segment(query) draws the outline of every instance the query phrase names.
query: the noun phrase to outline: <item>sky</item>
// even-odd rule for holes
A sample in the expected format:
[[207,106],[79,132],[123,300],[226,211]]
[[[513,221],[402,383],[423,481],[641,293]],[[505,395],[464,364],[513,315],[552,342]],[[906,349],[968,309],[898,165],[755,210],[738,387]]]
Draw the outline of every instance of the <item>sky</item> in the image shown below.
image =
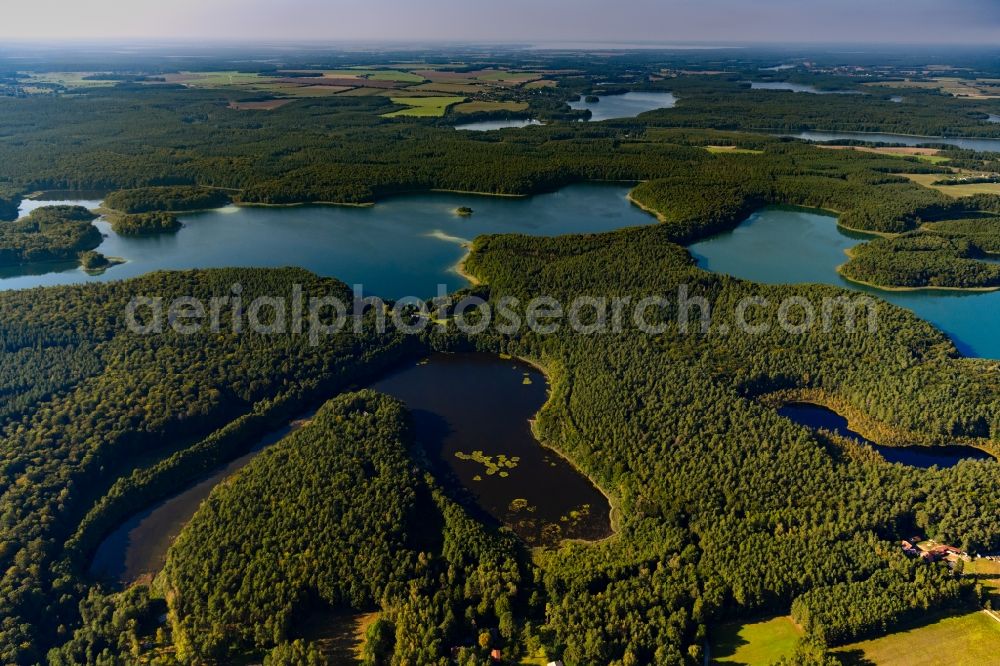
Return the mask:
[[980,44],[1000,44],[1000,0],[5,0],[0,7],[0,38],[31,41],[120,39],[125,40],[318,41],[373,41],[550,42],[554,41],[754,42],[786,43],[818,42]]

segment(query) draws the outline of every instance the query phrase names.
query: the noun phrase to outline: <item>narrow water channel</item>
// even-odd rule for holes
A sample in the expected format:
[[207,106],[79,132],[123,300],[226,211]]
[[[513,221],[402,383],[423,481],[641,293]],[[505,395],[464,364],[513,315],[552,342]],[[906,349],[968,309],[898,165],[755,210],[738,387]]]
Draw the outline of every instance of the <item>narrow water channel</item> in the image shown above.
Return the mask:
[[877,444],[850,429],[846,418],[828,408],[808,403],[790,403],[778,409],[779,414],[801,425],[814,429],[826,429],[844,437],[853,439],[874,449],[888,462],[901,464],[923,469],[934,467],[945,468],[953,467],[963,460],[973,460],[986,461],[993,460],[992,456],[981,450],[973,447],[955,445],[951,446],[932,446],[889,447]]
[[217,470],[203,480],[171,497],[133,516],[105,538],[98,548],[91,562],[89,573],[94,578],[114,580],[126,585],[151,578],[163,567],[169,547],[215,486],[241,469],[259,453],[303,425],[312,416],[311,412],[302,415],[288,424],[262,437],[248,452]]

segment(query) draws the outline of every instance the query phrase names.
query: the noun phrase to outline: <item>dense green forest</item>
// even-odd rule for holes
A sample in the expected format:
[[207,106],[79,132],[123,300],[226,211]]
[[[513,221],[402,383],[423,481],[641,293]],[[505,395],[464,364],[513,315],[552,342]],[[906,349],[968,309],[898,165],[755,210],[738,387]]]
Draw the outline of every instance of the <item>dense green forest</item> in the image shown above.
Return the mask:
[[152,212],[148,213],[128,214],[114,214],[109,217],[113,230],[120,235],[130,236],[147,235],[175,231],[181,228],[181,223],[174,214],[163,212]]
[[[447,663],[452,645],[465,647],[467,662],[486,663],[490,647],[509,646],[518,629],[513,613],[522,591],[523,566],[513,537],[488,534],[441,494],[413,461],[406,409],[395,400],[368,391],[340,396],[323,407],[309,425],[255,459],[233,483],[217,488],[173,547],[164,574],[174,639],[180,657],[224,657],[228,651],[249,648],[266,649],[295,640],[296,623],[324,606],[361,610],[382,609],[381,617],[371,633],[386,635],[368,645],[371,663]],[[269,508],[260,506],[260,497],[268,498]]]
[[849,279],[880,286],[916,288],[920,287],[979,288],[1000,286],[1000,266],[979,260],[984,254],[967,239],[948,238],[928,233],[915,232],[894,238],[880,239],[861,245],[852,250],[850,260],[840,268],[840,273]]
[[[923,224],[918,230],[894,237],[879,239],[859,245],[851,250],[850,260],[840,268],[841,274],[852,280],[885,287],[928,288],[941,287],[975,289],[1000,287],[1000,268],[990,257],[1000,249],[1000,217],[980,213],[979,217],[968,219],[951,219]],[[978,212],[970,202],[960,212]],[[977,201],[986,201],[984,197],[978,197]]]
[[[916,470],[862,454],[778,416],[759,396],[804,389],[850,406],[887,428],[927,445],[963,439],[1000,454],[1000,368],[992,361],[963,359],[945,336],[903,309],[878,302],[878,330],[847,326],[840,311],[829,328],[741,335],[728,319],[745,296],[768,299],[752,316],[773,321],[782,298],[837,299],[851,293],[828,286],[764,286],[700,271],[683,245],[736,225],[762,204],[827,207],[848,227],[901,235],[863,245],[848,269],[878,280],[945,280],[971,284],[995,277],[980,253],[1000,250],[991,219],[973,215],[1000,212],[1000,197],[952,199],[898,175],[947,170],[915,159],[819,149],[797,141],[721,130],[839,129],[996,136],[1000,129],[982,119],[989,104],[908,90],[909,104],[890,103],[885,94],[812,96],[747,89],[746,78],[760,63],[720,76],[681,76],[651,56],[582,62],[553,56],[545,64],[568,75],[530,101],[537,116],[558,120],[567,100],[605,83],[624,89],[674,90],[678,107],[604,124],[552,122],[514,132],[457,133],[443,120],[383,119],[389,101],[376,97],[305,98],[272,111],[248,113],[229,108],[240,92],[135,82],[63,95],[0,98],[0,218],[14,219],[20,197],[44,189],[105,188],[119,233],[172,229],[176,212],[236,203],[366,202],[396,193],[437,188],[524,195],[584,180],[642,181],[631,196],[663,223],[603,234],[559,237],[487,236],[476,240],[465,268],[481,281],[471,291],[487,299],[579,296],[634,299],[676,293],[681,284],[712,302],[720,328],[681,332],[676,302],[649,317],[665,324],[660,334],[643,334],[629,320],[620,333],[587,337],[570,332],[461,335],[452,327],[419,337],[375,329],[370,311],[359,328],[310,342],[305,332],[270,336],[239,327],[233,314],[257,296],[352,296],[346,285],[296,269],[228,269],[154,273],[133,280],[0,293],[0,662],[19,664],[221,663],[238,658],[276,663],[324,663],[322,648],[296,631],[312,611],[379,611],[367,634],[365,660],[374,664],[482,664],[496,648],[510,661],[529,655],[578,665],[700,664],[712,626],[737,617],[793,612],[811,636],[802,663],[841,642],[890,630],[920,608],[975,605],[970,582],[905,558],[896,543],[916,531],[976,551],[1000,550],[1000,500],[995,463],[964,462],[951,469]],[[615,536],[531,552],[509,531],[482,524],[412,444],[407,412],[394,400],[352,388],[419,353],[473,348],[526,357],[549,370],[553,394],[535,423],[537,433],[615,499]],[[312,423],[263,454],[214,492],[176,542],[155,585],[114,591],[86,578],[86,564],[100,541],[126,519],[239,455],[259,436],[312,406],[325,403]],[[217,330],[137,336],[126,328],[126,304],[136,296],[227,298]],[[101,242],[88,211],[40,209],[22,221],[0,223],[0,236],[22,258],[41,240],[72,257]],[[715,144],[751,149],[752,153],[711,154]],[[849,85],[841,76],[816,81],[827,90]],[[954,151],[963,165],[991,159]],[[684,61],[680,66],[713,69],[718,63]]]
[[[900,105],[872,96],[838,95],[819,96],[752,90],[728,77],[688,76],[644,84],[644,89],[674,90],[682,99],[676,108],[598,124],[557,122],[515,133],[454,132],[451,118],[428,122],[380,118],[388,100],[377,96],[303,99],[265,114],[248,115],[228,107],[241,93],[229,90],[131,84],[91,89],[75,97],[42,96],[19,99],[0,98],[0,111],[17,142],[0,142],[0,183],[14,194],[49,189],[139,189],[112,194],[105,204],[126,213],[221,206],[230,196],[249,203],[365,202],[397,192],[435,188],[530,194],[584,179],[635,180],[670,175],[658,168],[666,162],[708,159],[649,138],[658,127],[749,130],[843,129],[996,136],[1000,129],[982,120],[981,106],[925,94],[914,104]],[[580,83],[567,78],[561,86],[533,95],[531,105],[562,107],[577,94]]]
[[403,405],[375,394],[346,395],[323,407],[306,427],[259,456],[233,483],[223,485],[208,499],[173,547],[164,573],[179,655],[226,657],[226,646],[266,647],[284,641],[291,633],[295,615],[306,613],[311,603],[365,610],[375,607],[390,584],[404,582],[417,557],[411,542],[421,537],[416,514],[418,477],[408,455]]
[[792,204],[829,209],[839,213],[839,223],[849,228],[881,232],[899,232],[915,227],[922,218],[939,215],[954,206],[953,200],[892,173],[904,170],[921,170],[918,164],[901,165],[894,158],[858,159],[856,154],[819,150],[799,144],[779,144],[768,148],[764,154],[735,154],[700,163],[675,174],[641,183],[631,194],[640,205],[658,211],[677,242],[685,242],[704,235],[733,228],[755,210],[767,204]]
[[0,223],[0,266],[6,266],[49,261],[75,261],[80,253],[95,248],[101,243],[102,237],[98,229],[91,224],[97,216],[85,208],[77,206],[48,206],[35,209],[29,216],[15,222]]
[[[905,312],[882,303],[879,330],[874,336],[834,325],[832,334],[817,331],[793,337],[778,329],[763,335],[680,334],[673,305],[662,315],[668,330],[660,337],[628,332],[616,337],[553,336],[500,341],[505,351],[540,357],[559,370],[560,381],[538,424],[544,437],[621,498],[622,526],[616,542],[598,547],[574,546],[549,554],[543,563],[549,599],[565,599],[564,610],[547,616],[571,663],[672,663],[699,656],[706,623],[740,612],[786,612],[794,599],[808,590],[865,578],[903,563],[903,556],[891,542],[914,528],[979,550],[996,548],[996,523],[982,503],[996,504],[996,494],[961,496],[973,486],[990,483],[996,466],[964,464],[948,470],[923,472],[870,459],[848,457],[754,401],[754,395],[780,387],[806,386],[842,397],[878,419],[944,441],[958,434],[988,436],[996,431],[997,399],[992,364],[958,359],[948,340]],[[693,269],[668,224],[594,237],[534,238],[506,236],[479,238],[468,267],[488,285],[490,297],[552,295],[676,293],[676,284],[690,284],[714,304],[734,304],[745,295],[764,296],[773,304],[792,294],[812,299],[844,293],[824,286],[762,287]],[[889,627],[897,616],[886,611],[885,596],[857,594],[852,601]],[[701,584],[683,584],[685,574]]]
[[[279,336],[233,330],[233,308],[222,309],[219,329],[183,336],[167,325],[162,335],[135,335],[126,326],[126,305],[134,295],[220,297],[252,299],[259,295],[292,297],[293,284],[302,285],[303,295],[351,297],[347,286],[298,270],[256,271],[236,269],[153,274],[137,280],[0,294],[4,364],[3,444],[0,459],[3,517],[0,527],[0,648],[5,662],[33,663],[43,656],[45,647],[62,641],[79,616],[77,605],[87,587],[74,572],[104,533],[138,505],[161,498],[187,479],[192,479],[252,441],[247,439],[286,409],[298,409],[398,359],[413,342],[392,332],[377,333],[366,320],[359,335],[348,329],[311,345],[306,334]],[[235,437],[213,432],[243,418]],[[105,496],[120,476],[128,492]],[[136,469],[164,457],[164,466],[144,473]],[[86,529],[75,536],[76,525],[87,516]],[[70,549],[62,547],[73,536]]]
[[[126,214],[143,214],[155,212],[176,212],[200,210],[218,207],[227,204],[230,199],[224,191],[190,186],[173,186],[171,187],[146,187],[113,192],[105,198],[103,205],[115,211]],[[140,218],[148,221],[165,219],[148,217]]]

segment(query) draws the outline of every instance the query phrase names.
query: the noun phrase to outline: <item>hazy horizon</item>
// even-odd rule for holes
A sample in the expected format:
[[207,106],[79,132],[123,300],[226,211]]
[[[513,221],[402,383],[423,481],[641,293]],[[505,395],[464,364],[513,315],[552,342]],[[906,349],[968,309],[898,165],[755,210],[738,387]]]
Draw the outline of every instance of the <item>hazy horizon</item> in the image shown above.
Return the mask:
[[642,0],[611,2],[607,0],[509,0],[494,5],[456,0],[426,0],[420,4],[401,0],[287,0],[280,5],[262,0],[176,0],[168,4],[151,0],[92,0],[86,4],[64,0],[38,0],[6,8],[0,38],[21,41],[81,41],[111,39],[137,41],[186,41],[211,40],[227,43],[256,40],[278,42],[419,42],[557,44],[561,42],[678,45],[845,43],[884,44],[945,44],[987,45],[1000,43],[1000,4],[992,0],[954,0],[946,5],[937,0],[823,0],[807,3],[796,0]]

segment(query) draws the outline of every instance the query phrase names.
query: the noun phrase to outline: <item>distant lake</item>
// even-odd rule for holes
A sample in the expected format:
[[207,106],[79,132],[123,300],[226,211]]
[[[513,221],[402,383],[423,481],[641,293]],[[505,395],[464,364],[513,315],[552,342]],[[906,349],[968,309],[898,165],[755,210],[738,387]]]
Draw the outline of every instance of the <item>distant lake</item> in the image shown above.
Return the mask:
[[847,94],[854,95],[865,94],[860,91],[852,90],[822,90],[811,85],[788,82],[751,82],[751,89],[758,90],[788,91],[792,92],[822,95],[835,94]]
[[927,447],[923,446],[895,447],[881,446],[865,438],[848,428],[847,421],[844,417],[833,411],[821,406],[807,403],[793,403],[779,407],[778,414],[802,425],[814,429],[826,429],[869,446],[877,451],[887,462],[925,469],[935,466],[941,468],[953,467],[963,460],[989,461],[994,459],[988,454],[977,448],[965,446],[941,446]]
[[896,134],[825,131],[804,131],[799,133],[779,135],[819,142],[850,140],[872,142],[901,144],[908,146],[916,146],[926,144],[943,144],[955,146],[959,148],[980,151],[1000,151],[1000,138],[967,138],[916,136]]
[[842,278],[836,271],[836,267],[848,260],[844,251],[870,237],[844,230],[837,225],[836,217],[817,210],[785,207],[769,207],[756,212],[734,230],[692,244],[689,249],[701,268],[766,284],[825,283],[867,293],[908,309],[949,335],[963,354],[1000,359],[1000,292],[918,291],[886,291],[857,285]]
[[569,102],[570,107],[576,110],[590,110],[592,114],[590,121],[598,121],[625,118],[632,118],[642,113],[658,109],[671,108],[676,105],[677,99],[673,94],[668,92],[628,92],[623,94],[599,96],[599,102],[586,102],[583,96],[576,101]]
[[541,121],[533,119],[511,119],[509,120],[490,120],[466,123],[455,125],[455,130],[482,131],[486,131],[509,128],[520,128],[535,125],[542,125]]
[[[598,539],[610,535],[609,502],[599,490],[557,453],[539,444],[529,426],[548,397],[547,377],[530,365],[488,354],[434,354],[428,360],[404,368],[370,386],[375,390],[400,398],[412,412],[418,442],[470,492],[482,510],[510,527],[530,545],[555,545],[561,538]],[[514,462],[496,465],[502,460]]]
[[18,210],[19,217],[27,216],[32,211],[40,207],[56,205],[65,205],[82,206],[89,209],[98,208],[105,193],[94,191],[50,191],[44,193],[36,199],[24,199],[20,202]]
[[[11,268],[0,274],[0,290],[128,278],[163,269],[177,270],[233,266],[274,267],[297,265],[324,276],[336,277],[349,284],[363,284],[365,293],[392,299],[404,296],[433,297],[441,283],[451,292],[468,284],[454,269],[466,252],[465,245],[478,235],[490,233],[517,233],[546,236],[604,231],[652,223],[655,219],[627,202],[628,186],[603,184],[579,184],[534,197],[497,197],[447,193],[427,193],[391,197],[372,206],[229,207],[208,212],[180,215],[184,228],[175,233],[135,238],[117,236],[103,219],[95,223],[107,237],[97,250],[108,256],[126,258],[127,263],[112,267],[100,276],[90,276],[76,266],[45,264]],[[470,217],[457,216],[454,211],[464,205],[474,210]],[[49,201],[97,207],[100,201]],[[34,207],[40,202],[25,202]]]

